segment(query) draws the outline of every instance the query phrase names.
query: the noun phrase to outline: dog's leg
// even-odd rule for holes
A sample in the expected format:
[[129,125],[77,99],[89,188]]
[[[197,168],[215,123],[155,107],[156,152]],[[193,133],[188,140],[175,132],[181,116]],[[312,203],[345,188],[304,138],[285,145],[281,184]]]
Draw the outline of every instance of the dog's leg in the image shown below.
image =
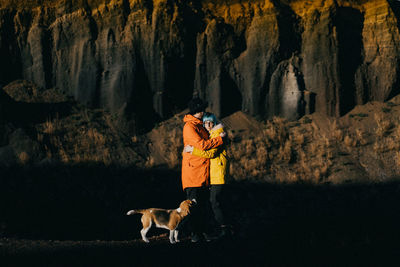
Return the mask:
[[180,242],[180,240],[178,238],[179,231],[178,230],[174,230],[174,234],[175,240],[176,242]]
[[147,243],[149,242],[148,238],[146,236],[147,233],[151,227],[151,221],[143,217],[142,218],[143,229],[140,231],[143,241]]
[[149,241],[147,237],[146,236],[147,233],[150,228],[149,226],[148,228],[144,228],[140,231],[141,233],[142,238],[144,242],[148,243]]
[[174,239],[174,230],[170,230],[170,232],[169,239],[171,244],[172,244],[176,243]]

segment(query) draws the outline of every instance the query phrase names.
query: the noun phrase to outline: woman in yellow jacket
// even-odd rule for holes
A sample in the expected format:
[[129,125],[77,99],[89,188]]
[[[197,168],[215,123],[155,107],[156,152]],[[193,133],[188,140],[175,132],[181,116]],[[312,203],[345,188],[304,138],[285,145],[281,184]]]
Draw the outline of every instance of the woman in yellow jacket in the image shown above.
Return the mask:
[[[203,151],[197,148],[190,146],[185,147],[184,151],[192,154],[192,155],[210,159],[210,200],[215,219],[219,226],[219,235],[224,235],[228,233],[224,213],[221,206],[223,189],[224,187],[228,164],[227,155],[225,145],[220,146],[220,147]],[[208,131],[210,135],[210,139],[219,136],[224,130],[223,125],[218,122],[214,114],[206,113],[203,117],[203,122],[204,126]]]

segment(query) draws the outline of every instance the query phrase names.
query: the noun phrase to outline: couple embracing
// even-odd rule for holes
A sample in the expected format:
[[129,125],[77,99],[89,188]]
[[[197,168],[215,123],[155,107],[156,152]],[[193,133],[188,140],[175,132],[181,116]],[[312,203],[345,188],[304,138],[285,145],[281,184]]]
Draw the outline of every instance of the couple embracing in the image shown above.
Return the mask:
[[[227,163],[226,152],[224,142],[225,133],[222,124],[218,123],[215,115],[204,112],[207,106],[206,102],[198,98],[194,98],[189,103],[189,112],[184,118],[183,139],[184,147],[182,165],[182,185],[188,199],[195,199],[197,203],[197,208],[192,213],[189,225],[190,225],[192,234],[191,236],[192,242],[197,242],[203,237],[207,240],[215,239],[227,234],[228,230],[226,224],[223,211],[221,207],[221,197],[227,171]],[[212,236],[209,222],[211,218],[209,214],[209,200],[211,204],[214,219],[218,225],[216,230]]]

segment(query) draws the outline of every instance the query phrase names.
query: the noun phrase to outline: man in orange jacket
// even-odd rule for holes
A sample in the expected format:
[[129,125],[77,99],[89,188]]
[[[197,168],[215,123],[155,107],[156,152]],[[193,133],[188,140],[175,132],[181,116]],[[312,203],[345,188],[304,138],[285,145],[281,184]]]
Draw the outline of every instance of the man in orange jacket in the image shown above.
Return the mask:
[[[193,155],[190,153],[183,153],[182,168],[182,185],[188,199],[195,199],[197,203],[197,211],[192,214],[192,242],[197,242],[200,238],[199,234],[206,232],[206,208],[208,201],[207,192],[206,190],[209,183],[209,168],[210,164],[209,159]],[[199,98],[193,98],[189,103],[189,113],[184,117],[183,140],[184,146],[190,145],[201,150],[208,150],[219,146],[223,144],[223,137],[227,134],[223,133],[217,137],[209,139],[209,133],[203,126],[202,119],[207,103]]]

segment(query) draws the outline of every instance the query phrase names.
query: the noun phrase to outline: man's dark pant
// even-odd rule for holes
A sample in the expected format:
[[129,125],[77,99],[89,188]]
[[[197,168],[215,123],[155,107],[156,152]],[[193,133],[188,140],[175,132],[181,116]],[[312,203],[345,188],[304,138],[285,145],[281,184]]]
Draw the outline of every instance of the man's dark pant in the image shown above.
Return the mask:
[[186,198],[191,200],[195,199],[196,203],[193,209],[192,207],[191,213],[189,218],[189,222],[187,222],[188,226],[192,233],[198,234],[202,233],[207,232],[207,224],[209,217],[209,213],[207,212],[208,204],[208,199],[209,191],[207,187],[191,187],[189,188],[185,188]]

